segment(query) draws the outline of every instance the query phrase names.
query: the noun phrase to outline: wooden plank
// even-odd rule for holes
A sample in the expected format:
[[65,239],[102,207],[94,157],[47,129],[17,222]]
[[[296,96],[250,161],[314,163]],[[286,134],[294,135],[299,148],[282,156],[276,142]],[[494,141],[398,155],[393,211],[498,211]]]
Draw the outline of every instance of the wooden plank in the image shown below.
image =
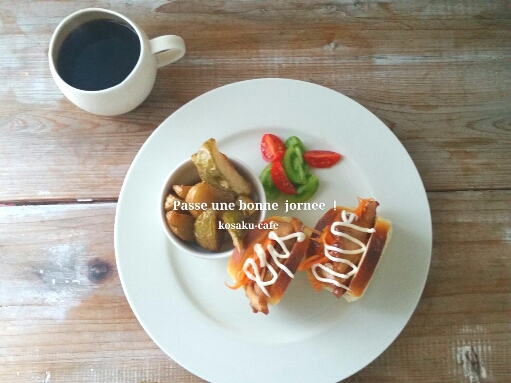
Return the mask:
[[[166,356],[148,337],[134,316],[124,296],[116,270],[113,243],[115,203],[128,166],[147,137],[171,113],[200,94],[230,82],[261,77],[287,77],[314,82],[344,93],[372,111],[397,135],[415,162],[428,191],[433,216],[434,244],[431,270],[424,294],[410,322],[394,343],[376,360],[346,382],[500,382],[508,379],[511,353],[511,124],[511,9],[507,1],[341,1],[244,1],[210,2],[181,0],[169,2],[150,0],[100,2],[99,6],[119,11],[136,21],[151,38],[168,32],[182,35],[189,51],[181,61],[159,71],[156,86],[144,104],[130,114],[114,117],[98,117],[79,110],[66,101],[51,79],[46,56],[49,39],[58,22],[75,10],[98,5],[94,2],[45,0],[0,2],[0,182],[0,375],[5,383],[24,382],[202,382]],[[76,204],[77,199],[92,202]]]
[[102,204],[82,204],[0,207],[0,256],[3,265],[0,272],[0,374],[3,382],[139,382],[170,381],[201,382],[170,359],[151,341],[134,316],[125,298],[116,269],[113,245],[113,227],[115,203]]
[[81,111],[65,100],[51,79],[46,58],[47,45],[53,30],[63,17],[82,6],[76,2],[47,1],[41,2],[4,2],[1,6],[2,22],[0,75],[3,85],[0,94],[0,200],[17,203],[31,201],[116,200],[129,164],[150,133],[169,115],[182,105],[208,90],[236,81],[261,77],[286,77],[315,82],[343,93],[361,103],[383,120],[402,142],[415,162],[428,190],[498,189],[511,187],[511,65],[511,12],[504,2],[393,2],[354,2],[335,4],[328,2],[222,2],[205,5],[200,2],[116,2],[109,6],[131,17],[143,27],[151,37],[170,32],[182,35],[187,43],[188,53],[181,61],[159,71],[155,88],[144,104],[133,112],[117,117],[99,117]]
[[467,192],[436,192],[428,194],[432,214],[434,233],[432,262],[425,290],[417,308],[410,321],[398,338],[381,356],[359,373],[345,382],[356,382],[463,382],[505,382],[509,376],[509,360],[511,356],[511,275],[509,271],[511,260],[511,191],[481,192],[471,191]]
[[[0,256],[3,266],[0,272],[0,372],[3,382],[42,382],[50,374],[53,382],[155,382],[168,381],[201,382],[199,378],[193,376],[164,355],[147,336],[136,320],[124,296],[115,266],[113,239],[114,203],[80,204],[0,207]],[[465,382],[504,381],[509,372],[508,362],[511,356],[511,275],[508,270],[511,259],[511,191],[429,192],[434,229],[433,258],[426,288],[417,309],[402,334],[381,356],[346,382]]]

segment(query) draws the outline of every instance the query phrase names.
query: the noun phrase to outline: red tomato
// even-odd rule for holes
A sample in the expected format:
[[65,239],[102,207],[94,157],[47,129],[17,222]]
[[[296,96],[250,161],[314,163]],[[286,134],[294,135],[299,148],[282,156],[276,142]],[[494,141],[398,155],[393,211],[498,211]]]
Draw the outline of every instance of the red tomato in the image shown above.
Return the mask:
[[280,160],[284,155],[286,150],[286,146],[280,138],[275,135],[271,134],[264,134],[262,138],[260,147],[263,158],[266,162],[271,162]]
[[282,192],[289,195],[295,195],[297,191],[287,176],[283,167],[280,161],[276,161],[272,163],[271,172],[271,177],[273,182],[278,189]]
[[304,153],[303,157],[306,163],[310,166],[316,168],[328,168],[332,166],[336,163],[341,159],[341,154],[332,151],[318,150],[311,150],[313,151],[308,151]]

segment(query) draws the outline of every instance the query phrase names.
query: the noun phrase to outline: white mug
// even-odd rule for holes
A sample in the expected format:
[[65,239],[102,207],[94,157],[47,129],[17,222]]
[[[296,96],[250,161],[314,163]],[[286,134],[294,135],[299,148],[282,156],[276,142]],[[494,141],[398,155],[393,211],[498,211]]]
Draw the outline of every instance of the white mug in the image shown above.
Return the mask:
[[[157,69],[180,59],[185,53],[185,43],[181,37],[173,35],[165,35],[149,40],[145,33],[133,22],[124,16],[116,12],[98,8],[89,8],[75,12],[64,19],[58,26],[52,36],[49,49],[49,62],[52,75],[57,85],[66,97],[77,106],[91,113],[102,115],[117,115],[131,111],[143,102],[147,97],[152,89],[155,82]],[[73,77],[69,75],[65,81],[63,77],[66,68],[57,66],[60,59],[61,48],[67,44],[74,48],[76,44],[66,43],[66,39],[84,32],[76,30],[80,27],[92,25],[91,22],[103,23],[110,22],[121,25],[130,29],[129,33],[133,33],[132,41],[139,49],[139,56],[136,50],[123,53],[131,56],[131,63],[124,65],[126,60],[120,60],[123,56],[119,56],[119,68],[124,67],[126,74],[116,71],[116,76],[121,76],[119,83],[98,88],[84,89],[88,87],[81,85],[91,80],[101,79],[100,75],[109,77],[107,73],[96,73],[92,71],[87,72],[89,80],[83,80],[79,87],[72,81]],[[88,66],[86,59],[81,65],[76,64],[76,72],[80,75],[78,68]],[[76,57],[91,57],[90,53],[76,53]],[[120,44],[119,48],[128,49],[126,44]],[[107,47],[104,52],[114,52],[111,48]],[[101,72],[103,63],[96,68]],[[94,65],[101,61],[96,59]],[[138,36],[139,45],[135,42]],[[110,60],[112,55],[108,54]]]

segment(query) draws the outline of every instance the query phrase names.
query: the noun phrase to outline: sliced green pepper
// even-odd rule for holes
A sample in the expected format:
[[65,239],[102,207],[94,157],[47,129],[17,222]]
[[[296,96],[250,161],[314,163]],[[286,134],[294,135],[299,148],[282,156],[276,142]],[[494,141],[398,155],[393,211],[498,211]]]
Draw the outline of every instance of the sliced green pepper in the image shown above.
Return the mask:
[[290,181],[296,184],[302,185],[307,182],[307,176],[309,172],[308,167],[303,158],[303,153],[298,145],[296,146],[291,146],[287,148],[283,160],[283,166],[286,173]]
[[307,179],[306,183],[304,185],[300,185],[297,189],[297,193],[294,195],[288,195],[288,201],[297,203],[300,202],[304,202],[311,198],[317,190],[319,186],[319,180],[317,176],[310,174]]
[[296,136],[291,136],[285,141],[285,145],[287,148],[292,147],[298,147],[302,153],[302,154],[306,152],[305,146],[304,145],[302,141]]
[[275,200],[281,193],[280,191],[273,182],[271,176],[271,171],[272,163],[271,163],[265,167],[261,173],[259,178],[263,186],[267,200]]

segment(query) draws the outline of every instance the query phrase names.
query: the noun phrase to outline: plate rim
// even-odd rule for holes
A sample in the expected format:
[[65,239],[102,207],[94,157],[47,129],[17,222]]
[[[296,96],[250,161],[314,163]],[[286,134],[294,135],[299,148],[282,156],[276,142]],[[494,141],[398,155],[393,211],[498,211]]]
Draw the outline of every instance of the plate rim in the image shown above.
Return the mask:
[[[144,322],[141,318],[142,314],[138,312],[133,299],[130,295],[123,272],[123,266],[118,254],[119,244],[119,224],[118,219],[122,206],[122,201],[127,189],[130,176],[139,159],[144,151],[156,137],[159,130],[167,124],[177,114],[186,112],[186,107],[193,103],[208,97],[213,93],[235,86],[243,86],[246,84],[276,82],[289,84],[291,83],[317,87],[335,93],[356,104],[372,116],[380,121],[384,125],[381,120],[365,107],[354,100],[335,90],[310,82],[299,80],[279,78],[259,78],[257,79],[251,79],[230,83],[208,91],[191,100],[182,106],[169,116],[153,131],[140,148],[133,160],[127,172],[121,188],[115,214],[114,231],[114,243],[116,262],[120,280],[123,290],[132,310],[138,321],[154,342],[171,358],[192,373],[200,377],[205,378],[203,374],[187,367],[185,363],[170,355],[167,351],[154,336],[152,329],[146,328]],[[348,375],[340,378],[343,379],[357,372],[372,362],[387,348],[392,344],[402,331],[415,311],[425,286],[431,263],[432,247],[432,229],[431,214],[429,203],[424,185],[416,167],[408,153],[399,139],[389,129],[389,132],[406,153],[412,164],[421,184],[423,195],[429,214],[429,224],[427,236],[429,238],[427,251],[428,255],[427,264],[419,290],[418,297],[403,326],[395,335],[386,347],[385,347],[360,368]]]

